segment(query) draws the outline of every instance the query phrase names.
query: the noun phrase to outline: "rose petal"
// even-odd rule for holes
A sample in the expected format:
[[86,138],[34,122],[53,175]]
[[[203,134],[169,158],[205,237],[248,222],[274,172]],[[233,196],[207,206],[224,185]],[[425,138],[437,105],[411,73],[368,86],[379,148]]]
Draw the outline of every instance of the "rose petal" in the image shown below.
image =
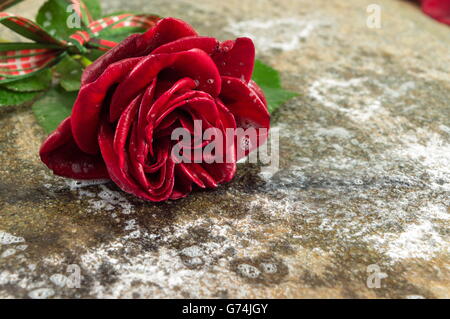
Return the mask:
[[[174,84],[171,88],[167,90],[154,102],[149,111],[147,115],[147,122],[153,121],[157,122],[154,124],[158,125],[161,120],[163,112],[167,115],[168,111],[168,106],[174,103],[168,104],[169,100],[177,93],[181,91],[191,90],[196,87],[195,83],[192,79],[188,78],[182,78]],[[179,102],[178,98],[175,102]]]
[[131,173],[144,189],[146,189],[149,187],[147,179],[145,173],[143,165],[138,159],[138,145],[140,144],[138,138],[138,123],[134,122],[132,129],[130,140],[128,147],[130,164],[131,169]]
[[175,163],[168,156],[164,163],[164,165],[162,166],[160,182],[149,188],[148,191],[152,196],[160,196],[169,197],[173,190],[175,183],[174,177]]
[[175,70],[180,78],[188,77],[197,82],[197,89],[208,93],[215,97],[220,93],[221,84],[221,80],[216,66],[210,57],[204,51],[197,49],[171,54],[166,54],[150,55],[142,60],[129,74],[127,78],[118,86],[116,92],[113,96],[110,109],[110,121],[112,122],[118,119],[123,109],[136,94],[150,83],[162,69],[170,67]]
[[130,127],[131,129],[132,122],[135,118],[138,110],[138,107],[142,99],[142,95],[137,96],[125,110],[122,114],[119,120],[116,128],[113,142],[115,151],[118,155],[119,165],[121,169],[125,169],[125,160],[127,155],[125,152],[126,148],[125,147],[126,142],[129,137]]
[[234,134],[232,136],[228,137],[226,133],[228,129],[236,130],[236,122],[234,117],[230,110],[229,110],[222,104],[220,100],[216,100],[216,104],[220,113],[220,117],[222,120],[222,129],[225,133],[224,134],[225,138],[224,149],[224,163],[220,163],[207,165],[204,165],[204,168],[213,176],[215,180],[219,183],[229,182],[235,175],[237,166],[236,165],[237,158],[236,157],[236,148]]
[[258,96],[264,104],[265,105],[267,105],[267,101],[265,95],[263,91],[258,85],[257,83],[252,80],[248,83],[249,88],[251,88]]
[[[106,164],[111,179],[124,191],[146,200],[155,201],[162,201],[166,200],[170,197],[172,190],[170,187],[171,185],[173,189],[173,178],[167,180],[169,186],[164,191],[166,192],[154,195],[149,192],[144,191],[140,186],[136,184],[132,177],[126,173],[127,170],[120,169],[117,155],[114,151],[113,141],[114,139],[114,133],[110,123],[105,118],[101,120],[98,138],[101,152],[101,153]],[[171,162],[170,157],[167,162]]]
[[170,197],[170,199],[179,199],[185,197],[191,192],[193,188],[192,185],[193,183],[189,175],[187,175],[185,171],[180,165],[176,165],[175,170],[175,175],[176,183],[174,187],[173,191]]
[[96,155],[87,154],[81,151],[77,146],[73,138],[71,130],[71,120],[68,116],[51,135],[49,135],[40,148],[40,159],[57,175],[77,179],[110,179],[104,162],[100,154]]
[[423,0],[422,3],[422,10],[428,15],[440,22],[446,24],[450,25],[450,0]]
[[212,56],[222,76],[228,76],[240,79],[247,83],[250,81],[253,72],[255,55],[255,48],[251,38],[239,38],[234,41],[229,40],[221,43],[216,52]]
[[146,118],[149,110],[153,102],[156,86],[157,81],[155,78],[154,81],[149,85],[144,93],[139,109],[138,120],[138,125],[136,135],[137,133],[136,140],[136,160],[143,164],[144,164],[148,151],[148,146],[145,139],[145,128],[147,124],[147,120]]
[[208,54],[212,54],[217,48],[219,44],[218,40],[214,38],[208,37],[204,37],[195,36],[191,37],[187,37],[179,39],[161,46],[153,51],[152,54],[170,53],[174,53],[183,51],[187,51],[196,48],[202,50]]
[[[257,141],[251,144],[250,147],[243,152],[236,152],[240,154],[237,158],[237,161],[266,142],[270,125],[270,114],[269,114],[266,106],[255,91],[238,79],[230,77],[223,77],[222,82],[223,83],[220,98],[224,103],[226,107],[230,110],[234,117],[236,122],[236,127],[244,129],[255,128]],[[236,150],[241,145],[241,141],[235,141]],[[265,131],[260,129],[266,129]]]
[[168,109],[166,103],[171,99],[172,95],[181,90],[189,89],[195,87],[195,84],[193,80],[189,78],[183,78],[175,83],[172,87],[161,95],[152,105],[150,109],[146,115],[146,126],[144,130],[145,132],[145,139],[148,145],[148,150],[151,156],[153,153],[153,131],[155,127],[160,123],[155,121],[160,117],[160,112]]
[[97,136],[100,115],[104,101],[113,85],[120,81],[128,74],[130,69],[137,64],[141,58],[133,58],[120,61],[110,65],[102,75],[95,81],[81,87],[76,101],[72,110],[72,115],[71,120],[73,136],[79,148],[83,151],[90,154],[97,154],[99,151]]
[[268,112],[267,107],[255,92],[251,88],[241,81],[232,77],[222,77],[222,92],[221,90],[220,98],[228,109],[229,109],[235,118],[237,127],[248,128],[248,127],[261,128],[270,128],[270,116]]
[[185,22],[174,18],[166,18],[161,20],[152,28],[143,34],[136,34],[132,35],[107,52],[86,68],[82,77],[82,85],[95,81],[106,69],[111,64],[126,58],[137,57],[143,56],[148,54],[152,51],[160,46],[184,37],[192,36],[196,36],[197,34],[193,28]]

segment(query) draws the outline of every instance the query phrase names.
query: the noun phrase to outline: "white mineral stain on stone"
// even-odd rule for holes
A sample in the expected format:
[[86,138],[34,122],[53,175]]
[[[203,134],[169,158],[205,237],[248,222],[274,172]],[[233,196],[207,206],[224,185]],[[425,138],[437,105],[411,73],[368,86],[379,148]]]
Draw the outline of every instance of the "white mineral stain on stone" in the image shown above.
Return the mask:
[[[90,206],[88,209],[89,212],[94,213],[101,211],[110,211],[119,210],[121,214],[129,215],[133,210],[133,206],[125,197],[122,192],[114,191],[108,188],[105,184],[111,181],[110,180],[101,179],[97,180],[86,181],[78,180],[64,180],[65,185],[69,187],[69,189],[77,194],[80,199],[86,199]],[[97,185],[100,189],[100,192],[91,191],[84,188]]]
[[405,297],[407,298],[405,299],[425,299],[425,297],[420,295],[409,295]]
[[187,247],[181,250],[181,254],[182,254],[189,257],[200,257],[204,255],[202,248],[196,245],[188,247]]
[[[390,102],[390,99],[396,99],[406,94],[416,86],[413,82],[406,82],[393,89],[378,81],[364,77],[346,80],[342,79],[324,78],[314,81],[310,86],[308,90],[309,96],[325,107],[344,113],[356,122],[367,121],[376,116],[387,114],[387,110],[383,107],[383,102]],[[370,84],[378,87],[383,93],[379,96],[375,96],[369,89]],[[341,102],[345,100],[345,105]]]
[[402,157],[415,160],[427,168],[427,172],[432,176],[434,180],[440,182],[434,184],[432,188],[439,188],[450,192],[450,144],[444,141],[438,134],[430,132],[420,128],[416,129],[421,137],[425,136],[427,141],[423,142],[419,141],[416,135],[408,134],[403,137],[406,147],[398,150],[397,154]]
[[4,285],[12,283],[12,284],[16,283],[19,279],[19,277],[17,274],[9,272],[10,271],[4,271],[0,272],[0,285]]
[[51,256],[47,256],[41,261],[45,264],[52,265],[60,265],[64,260],[61,256],[57,255],[49,255]]
[[124,230],[135,230],[137,228],[136,221],[135,219],[130,219],[125,222],[126,226],[125,226]]
[[12,248],[9,248],[5,250],[0,256],[0,258],[4,258],[14,255],[16,253],[16,249]]
[[237,266],[237,268],[240,274],[243,276],[254,279],[259,277],[259,276],[261,273],[259,269],[253,266],[248,264],[242,263]]
[[129,214],[133,211],[133,207],[123,195],[122,193],[111,190],[104,185],[100,185],[102,191],[98,195],[101,200],[99,201],[93,200],[90,202],[95,204],[94,205],[104,204],[104,207],[107,209],[111,207],[113,208],[118,207],[121,209],[121,214]]
[[40,288],[29,292],[29,297],[33,299],[46,299],[52,297],[55,293],[53,289],[49,288]]
[[408,225],[404,231],[400,233],[387,233],[380,235],[368,237],[367,240],[373,243],[374,247],[382,251],[394,261],[410,258],[419,258],[427,260],[431,259],[438,253],[450,253],[450,245],[449,241],[437,232],[435,224],[433,221],[437,220],[448,221],[450,216],[446,211],[446,207],[439,205],[434,205],[430,204],[429,206],[422,208],[417,222],[412,224]]
[[[312,122],[304,129],[294,128],[286,124],[278,124],[281,137],[302,148],[330,146],[330,138],[337,138],[342,142],[340,152],[321,157],[313,161],[308,158],[297,157],[278,173],[265,179],[268,195],[264,193],[257,194],[249,206],[256,211],[264,211],[275,218],[289,218],[296,215],[302,217],[306,224],[312,223],[318,232],[332,232],[338,243],[366,242],[381,254],[385,254],[394,263],[411,258],[431,259],[439,254],[449,254],[450,240],[444,231],[449,215],[447,208],[450,202],[444,192],[450,191],[450,145],[438,134],[423,128],[418,128],[413,134],[398,125],[398,119],[382,107],[378,110],[385,115],[383,124],[397,127],[397,139],[394,143],[381,135],[376,137],[376,142],[388,145],[385,150],[377,154],[371,154],[369,160],[362,160],[346,153],[346,147],[357,147],[364,151],[367,146],[356,138],[357,131],[336,127],[324,127]],[[317,84],[313,86],[312,95],[325,106],[342,111],[356,121],[365,120],[368,127],[373,126],[377,118],[373,116],[363,118],[360,113],[351,111],[351,107],[359,108],[357,103],[349,103],[350,108],[340,107],[339,102],[343,96],[353,97],[355,91],[364,90],[365,78],[356,80],[319,82],[331,85],[325,88]],[[318,181],[325,181],[326,185],[317,184],[320,201],[327,199],[320,205],[314,204],[315,192],[302,191],[311,187],[311,174],[317,175]],[[399,97],[379,84],[375,84],[383,92],[377,98],[378,102],[394,101]],[[430,198],[426,206],[414,207],[417,200],[432,190],[436,198]],[[398,187],[406,188],[404,192],[398,194],[395,201],[387,201],[386,196]],[[416,86],[411,82],[406,82],[398,87],[401,94],[406,94]],[[415,169],[411,172],[404,171],[405,164]],[[430,180],[423,180],[420,176],[425,173]],[[321,170],[327,171],[327,175],[321,176]],[[396,229],[400,224],[403,228],[400,232]],[[337,247],[328,247],[331,251]],[[332,205],[333,209],[326,209]]]
[[450,135],[450,127],[449,127],[445,125],[441,124],[440,126],[439,124],[439,128],[444,132]]
[[387,256],[396,261],[401,259],[412,258],[419,258],[428,260],[435,256],[437,253],[442,251],[450,253],[448,244],[434,228],[433,224],[429,221],[423,221],[422,223],[418,224],[409,225],[404,232],[399,234],[393,233],[387,233],[379,237],[375,237],[369,238],[376,241],[375,247],[386,253]]
[[324,128],[322,127],[317,130],[316,136],[323,136],[336,137],[344,139],[348,139],[352,137],[354,135],[346,129],[341,127]]
[[95,185],[100,185],[105,184],[109,182],[110,181],[106,179],[92,180],[75,180],[65,179],[64,181],[70,189],[71,190],[76,190],[90,186]]
[[290,51],[298,48],[303,40],[307,38],[316,28],[324,25],[324,19],[316,19],[298,17],[284,18],[266,20],[261,20],[257,19],[238,22],[231,22],[225,30],[236,36],[241,37],[248,37],[253,39],[258,50],[265,51],[276,49],[284,51]]
[[25,241],[26,240],[22,237],[15,236],[3,231],[0,231],[0,244],[3,245],[7,245],[16,243],[20,243]]
[[[162,229],[162,233],[155,234],[139,228],[131,218],[125,225],[127,234],[113,242],[91,249],[80,257],[81,261],[80,265],[83,274],[90,273],[95,274],[104,263],[108,264],[118,276],[117,281],[108,287],[103,286],[100,282],[94,282],[92,292],[94,296],[100,298],[124,296],[132,297],[132,293],[137,293],[143,296],[151,296],[157,289],[159,294],[172,297],[175,289],[179,291],[189,284],[189,295],[194,296],[210,295],[213,290],[212,286],[219,276],[229,273],[228,264],[232,257],[225,256],[224,252],[243,236],[236,233],[235,228],[228,225],[223,225],[220,220],[208,219],[211,224],[209,229],[211,237],[224,236],[225,241],[221,243],[210,241],[187,247],[181,250],[165,247],[164,244],[189,235],[190,228],[202,226],[207,220],[199,218],[189,222],[180,222],[170,227]],[[140,240],[157,241],[160,248],[156,251],[144,251],[134,256],[127,256],[126,260],[116,258],[116,254],[122,254],[123,249],[130,247],[130,235],[137,230],[140,230]],[[201,266],[200,269],[190,269],[186,266]],[[183,261],[179,255],[185,256]],[[234,248],[240,245],[233,245]]]
[[184,260],[184,262],[191,266],[202,265],[203,263],[203,259],[201,258],[204,254],[203,249],[199,246],[195,245],[193,246],[187,247],[181,250],[180,254],[189,258]]
[[[367,122],[378,116],[385,115],[390,116],[389,112],[383,107],[383,103],[391,103],[404,96],[416,88],[415,82],[409,81],[400,84],[395,87],[391,87],[375,79],[366,77],[347,79],[339,79],[331,78],[322,78],[315,81],[309,86],[308,91],[309,96],[322,105],[326,107],[343,113],[356,122]],[[382,93],[378,95],[371,91],[371,86],[376,88]]]
[[55,274],[51,276],[49,278],[51,282],[60,287],[64,287],[66,285],[68,278],[65,276],[61,274]]
[[272,274],[277,272],[277,266],[276,264],[268,263],[261,263],[260,265],[262,268],[264,272]]

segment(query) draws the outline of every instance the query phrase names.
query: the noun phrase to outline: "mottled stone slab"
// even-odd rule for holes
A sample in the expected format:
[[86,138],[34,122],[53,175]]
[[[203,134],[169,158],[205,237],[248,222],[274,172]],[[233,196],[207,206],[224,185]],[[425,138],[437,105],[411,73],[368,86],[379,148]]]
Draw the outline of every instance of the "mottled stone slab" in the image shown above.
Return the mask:
[[[291,0],[163,1],[102,1],[108,12],[127,9],[180,17],[190,22],[202,33],[225,39],[244,35],[254,38],[261,59],[281,71],[284,87],[302,94],[281,108],[273,117],[273,126],[280,136],[280,170],[272,175],[262,174],[259,165],[241,164],[235,181],[214,191],[199,192],[185,199],[157,204],[143,202],[125,194],[112,184],[103,181],[87,184],[55,177],[40,163],[37,153],[44,134],[27,107],[2,110],[0,123],[0,297],[29,297],[36,298],[81,297],[157,298],[209,297],[254,298],[351,297],[448,298],[450,294],[449,270],[450,112],[450,29],[424,16],[414,4],[404,1],[378,0],[382,7],[381,29],[369,29],[366,25],[368,1]],[[374,287],[373,272],[382,272],[379,288]],[[71,286],[78,270],[82,277],[79,289]],[[20,13],[32,16],[36,6],[21,8]]]

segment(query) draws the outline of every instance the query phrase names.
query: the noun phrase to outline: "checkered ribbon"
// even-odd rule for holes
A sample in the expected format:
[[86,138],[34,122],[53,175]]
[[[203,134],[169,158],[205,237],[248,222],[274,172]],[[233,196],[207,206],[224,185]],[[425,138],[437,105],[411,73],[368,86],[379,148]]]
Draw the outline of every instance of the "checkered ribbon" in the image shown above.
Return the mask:
[[35,41],[39,43],[47,43],[51,44],[64,45],[64,41],[60,41],[52,36],[42,28],[31,20],[12,14],[4,12],[0,12],[0,23],[19,34],[31,40]]
[[41,70],[54,64],[58,61],[58,57],[63,53],[67,42],[56,39],[35,23],[25,18],[4,12],[0,12],[0,23],[19,34],[37,43],[0,43],[0,83],[10,82],[25,77],[30,74]]
[[115,46],[118,43],[99,38],[102,31],[109,28],[114,29],[118,29],[128,27],[139,28],[145,30],[154,26],[159,19],[159,17],[152,15],[121,14],[119,15],[111,16],[96,20],[90,23],[85,31],[78,31],[71,36],[70,37],[69,41],[76,46],[82,51],[86,47],[93,47],[100,50],[106,51]]
[[[30,76],[34,73],[54,65],[60,61],[71,47],[76,47],[78,53],[86,53],[89,48],[105,51],[109,50],[118,43],[106,40],[101,38],[101,32],[107,29],[113,30],[128,27],[146,30],[154,26],[159,19],[159,17],[152,15],[123,14],[105,17],[94,21],[83,1],[77,0],[66,0],[72,4],[75,11],[80,17],[80,21],[82,22],[81,29],[77,31],[66,40],[57,39],[31,20],[18,16],[4,12],[0,12],[0,23],[12,30],[28,39],[35,41],[34,43],[0,43],[0,84],[13,81]],[[9,6],[12,1],[7,1]]]

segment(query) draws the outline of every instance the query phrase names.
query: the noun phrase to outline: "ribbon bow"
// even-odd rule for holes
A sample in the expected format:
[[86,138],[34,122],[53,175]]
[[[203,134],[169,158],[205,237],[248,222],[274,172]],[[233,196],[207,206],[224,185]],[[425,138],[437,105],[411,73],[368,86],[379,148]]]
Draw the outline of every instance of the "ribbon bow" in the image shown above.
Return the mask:
[[5,12],[0,12],[0,23],[24,37],[33,41],[28,43],[6,42],[0,43],[0,84],[14,81],[31,76],[42,70],[53,66],[63,59],[67,54],[76,55],[83,55],[91,49],[106,51],[115,46],[116,42],[106,40],[101,38],[102,32],[107,29],[117,29],[131,27],[147,30],[154,26],[159,19],[159,16],[142,14],[138,15],[127,13],[105,17],[94,21],[89,11],[81,0],[69,0],[80,19],[80,28],[67,39],[60,39],[52,35],[39,25],[29,19]]

